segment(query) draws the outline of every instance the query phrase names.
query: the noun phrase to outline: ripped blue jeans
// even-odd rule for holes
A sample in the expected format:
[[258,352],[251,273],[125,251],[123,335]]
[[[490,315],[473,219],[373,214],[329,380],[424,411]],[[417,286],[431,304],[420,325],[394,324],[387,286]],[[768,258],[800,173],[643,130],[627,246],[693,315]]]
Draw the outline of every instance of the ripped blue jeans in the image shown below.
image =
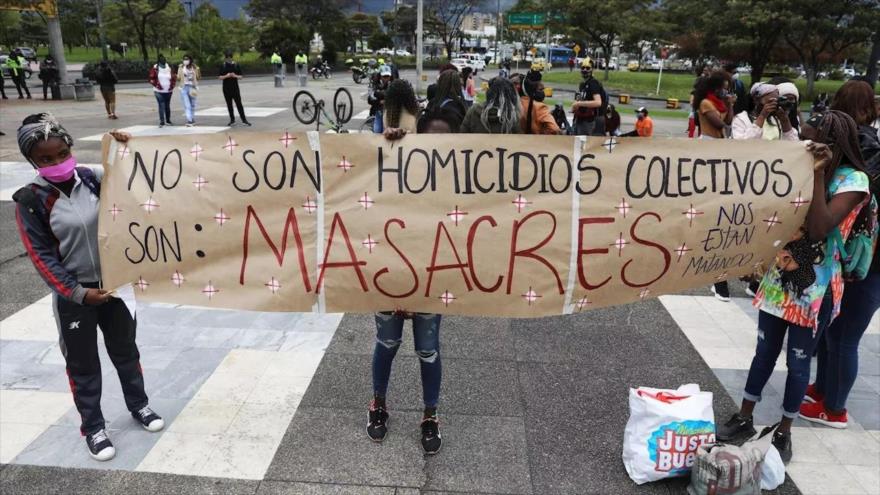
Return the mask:
[[757,347],[748,374],[743,397],[748,400],[759,402],[764,387],[772,374],[778,357],[781,351],[787,333],[787,352],[786,356],[787,374],[783,399],[783,417],[796,418],[808,385],[811,371],[811,360],[819,339],[823,337],[823,331],[829,324],[833,303],[829,289],[821,305],[818,317],[818,330],[814,337],[812,328],[798,326],[776,316],[763,311],[759,311]]
[[[415,350],[420,360],[424,407],[437,407],[441,382],[441,365],[439,335],[441,314],[415,313],[412,316]],[[393,361],[402,341],[403,324],[406,317],[390,312],[375,313],[377,331],[372,363],[373,388],[376,395],[384,397],[387,391]]]

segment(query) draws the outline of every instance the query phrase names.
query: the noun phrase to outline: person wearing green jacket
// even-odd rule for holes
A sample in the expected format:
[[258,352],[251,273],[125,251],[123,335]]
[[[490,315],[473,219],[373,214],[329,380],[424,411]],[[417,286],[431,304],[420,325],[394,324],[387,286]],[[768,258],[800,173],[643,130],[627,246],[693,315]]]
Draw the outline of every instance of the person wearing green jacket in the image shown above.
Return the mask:
[[308,63],[308,57],[301,48],[295,57],[296,72],[301,86],[306,86]]
[[28,63],[19,50],[15,50],[10,55],[6,62],[7,67],[9,68],[12,78],[19,95],[19,100],[24,98],[22,91],[23,88],[28,100],[32,98],[26,82],[24,66]]

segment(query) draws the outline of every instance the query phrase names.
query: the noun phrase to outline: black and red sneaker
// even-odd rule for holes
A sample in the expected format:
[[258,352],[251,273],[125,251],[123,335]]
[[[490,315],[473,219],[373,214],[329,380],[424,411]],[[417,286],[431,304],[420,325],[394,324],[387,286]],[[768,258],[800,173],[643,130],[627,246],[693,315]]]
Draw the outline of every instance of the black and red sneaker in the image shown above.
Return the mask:
[[841,413],[833,413],[827,410],[822,400],[817,402],[801,404],[799,412],[800,417],[808,421],[839,429],[845,429],[848,425],[848,416],[846,410]]
[[439,429],[439,421],[436,416],[432,416],[423,419],[421,423],[421,430],[422,434],[421,439],[421,444],[425,453],[431,455],[438,453],[442,445],[442,441]]
[[384,405],[378,405],[376,400],[374,398],[370,404],[368,415],[368,422],[366,428],[367,433],[371,440],[375,442],[382,442],[386,437],[388,430],[387,426],[389,419],[389,415]]

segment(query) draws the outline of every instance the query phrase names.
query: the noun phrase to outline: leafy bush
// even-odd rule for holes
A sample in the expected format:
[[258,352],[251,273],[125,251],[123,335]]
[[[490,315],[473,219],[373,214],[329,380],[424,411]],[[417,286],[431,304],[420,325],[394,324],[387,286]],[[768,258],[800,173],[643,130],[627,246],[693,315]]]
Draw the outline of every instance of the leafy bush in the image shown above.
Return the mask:
[[[115,59],[107,61],[109,65],[116,74],[119,80],[140,80],[147,81],[149,70],[155,62],[151,61]],[[95,80],[99,67],[99,62],[88,62],[83,68],[83,77]]]

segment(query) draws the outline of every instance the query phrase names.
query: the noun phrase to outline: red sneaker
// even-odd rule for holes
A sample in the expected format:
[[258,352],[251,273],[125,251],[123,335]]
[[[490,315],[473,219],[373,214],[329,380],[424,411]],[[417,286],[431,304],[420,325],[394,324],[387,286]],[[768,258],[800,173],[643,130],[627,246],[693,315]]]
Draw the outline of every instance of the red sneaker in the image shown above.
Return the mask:
[[817,423],[834,428],[842,429],[847,428],[847,414],[846,410],[839,414],[831,413],[825,407],[822,401],[813,403],[803,403],[800,407],[799,416],[805,420]]
[[824,399],[824,395],[817,390],[815,384],[810,384],[807,388],[803,401],[810,403],[822,402]]

